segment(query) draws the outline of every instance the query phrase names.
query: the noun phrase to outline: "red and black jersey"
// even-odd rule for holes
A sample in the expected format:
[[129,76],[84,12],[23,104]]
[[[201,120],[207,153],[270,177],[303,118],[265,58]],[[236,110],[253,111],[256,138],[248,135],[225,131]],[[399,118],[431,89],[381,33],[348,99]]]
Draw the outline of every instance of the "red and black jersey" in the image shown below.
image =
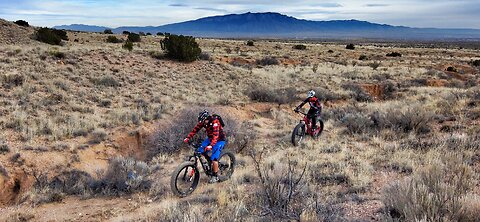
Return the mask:
[[216,118],[210,117],[208,118],[203,122],[199,122],[190,133],[186,138],[191,139],[197,132],[203,128],[205,128],[207,133],[207,135],[210,141],[210,146],[214,146],[218,141],[223,141],[227,138],[223,130],[223,128],[220,121]]
[[297,108],[300,109],[302,107],[307,103],[309,103],[311,109],[313,109],[317,111],[321,111],[322,107],[322,106],[319,99],[315,96],[311,97],[310,97],[303,101]]

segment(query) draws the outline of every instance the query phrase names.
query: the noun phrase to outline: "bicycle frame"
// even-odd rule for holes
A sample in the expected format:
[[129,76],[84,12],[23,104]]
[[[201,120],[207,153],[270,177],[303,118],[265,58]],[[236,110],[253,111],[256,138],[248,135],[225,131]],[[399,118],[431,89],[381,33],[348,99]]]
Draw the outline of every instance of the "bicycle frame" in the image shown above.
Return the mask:
[[[308,114],[300,111],[297,113],[300,113],[304,115],[303,120],[300,120],[300,122],[303,122],[306,126],[307,130],[306,128],[306,134],[307,134],[313,137],[315,132],[313,131],[312,130],[312,125],[310,119],[308,118]],[[317,131],[321,130],[318,127]]]
[[[188,161],[194,162],[196,167],[198,166],[198,163],[199,161],[206,175],[212,176],[213,175],[212,168],[212,162],[209,157],[199,152],[197,152],[198,147],[196,144],[192,144],[192,146],[194,149],[194,155],[188,157]],[[204,158],[201,157],[203,156]]]

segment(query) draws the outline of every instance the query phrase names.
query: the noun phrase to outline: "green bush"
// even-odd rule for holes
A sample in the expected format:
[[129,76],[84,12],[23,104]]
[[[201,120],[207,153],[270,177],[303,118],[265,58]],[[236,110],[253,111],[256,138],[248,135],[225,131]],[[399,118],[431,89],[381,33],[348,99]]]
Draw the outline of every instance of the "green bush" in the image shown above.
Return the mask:
[[164,39],[160,41],[162,49],[166,51],[167,57],[177,60],[187,62],[191,62],[197,60],[200,54],[201,54],[201,50],[199,46],[194,37],[189,36],[177,35],[167,35]]
[[119,43],[124,42],[120,39],[119,39],[115,36],[108,36],[106,40],[107,43]]
[[148,36],[150,36],[153,35],[149,32],[145,34]]
[[68,41],[68,39],[66,31],[63,30],[51,29],[53,33],[60,37],[63,40]]
[[388,57],[400,57],[403,55],[397,52],[392,52],[385,55]]
[[295,45],[294,44],[293,49],[302,50],[306,50],[307,47],[306,46],[302,44],[297,44],[299,45]]
[[134,42],[141,42],[141,38],[139,34],[133,33],[129,33],[128,36],[128,41],[133,43]]
[[247,42],[247,46],[254,46],[254,41],[250,40],[248,41]]
[[474,60],[476,61],[472,61],[472,65],[478,67],[480,67],[480,60]]
[[106,34],[113,34],[112,30],[110,29],[105,29],[103,33]]
[[257,59],[256,62],[257,65],[267,66],[268,65],[278,65],[280,62],[274,57],[265,57],[261,59]]
[[455,67],[451,67],[451,66],[447,68],[446,71],[453,72],[457,72],[457,69]]
[[23,20],[18,20],[14,22],[16,24],[20,26],[27,27],[29,27],[29,23]]
[[35,39],[41,42],[42,42],[53,45],[60,45],[62,38],[53,32],[53,30],[48,28],[41,28],[35,32]]
[[157,34],[155,35],[159,36],[163,36],[165,34],[161,32],[157,32]]
[[368,57],[365,55],[360,55],[359,60],[363,60],[361,61],[365,60],[368,60]]
[[122,46],[122,48],[128,50],[128,51],[132,51],[133,49],[133,43],[131,41],[127,40]]
[[129,35],[131,33],[128,31],[123,31],[122,33],[125,35]]
[[139,32],[139,35],[141,36],[145,36],[147,35],[143,32]]
[[356,49],[355,48],[354,44],[348,44],[346,47],[346,49],[352,50]]

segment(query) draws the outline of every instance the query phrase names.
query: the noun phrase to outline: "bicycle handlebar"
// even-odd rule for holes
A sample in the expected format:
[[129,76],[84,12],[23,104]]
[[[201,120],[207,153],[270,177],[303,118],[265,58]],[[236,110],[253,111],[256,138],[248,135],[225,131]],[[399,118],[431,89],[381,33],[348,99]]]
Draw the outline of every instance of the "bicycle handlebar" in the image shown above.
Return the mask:
[[308,114],[301,111],[293,110],[297,113],[299,113],[304,115],[308,115]]

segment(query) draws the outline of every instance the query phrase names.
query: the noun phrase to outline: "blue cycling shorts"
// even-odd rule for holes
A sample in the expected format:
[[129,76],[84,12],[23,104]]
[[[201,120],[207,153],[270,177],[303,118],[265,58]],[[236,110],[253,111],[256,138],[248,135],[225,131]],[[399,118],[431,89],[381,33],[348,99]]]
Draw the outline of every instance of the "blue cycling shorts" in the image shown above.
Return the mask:
[[[218,141],[212,148],[210,159],[213,161],[218,161],[218,160],[220,157],[221,152],[225,145],[225,141]],[[202,143],[200,147],[198,148],[198,152],[205,154],[204,152],[204,148],[210,145],[210,141],[208,137],[202,142]]]

